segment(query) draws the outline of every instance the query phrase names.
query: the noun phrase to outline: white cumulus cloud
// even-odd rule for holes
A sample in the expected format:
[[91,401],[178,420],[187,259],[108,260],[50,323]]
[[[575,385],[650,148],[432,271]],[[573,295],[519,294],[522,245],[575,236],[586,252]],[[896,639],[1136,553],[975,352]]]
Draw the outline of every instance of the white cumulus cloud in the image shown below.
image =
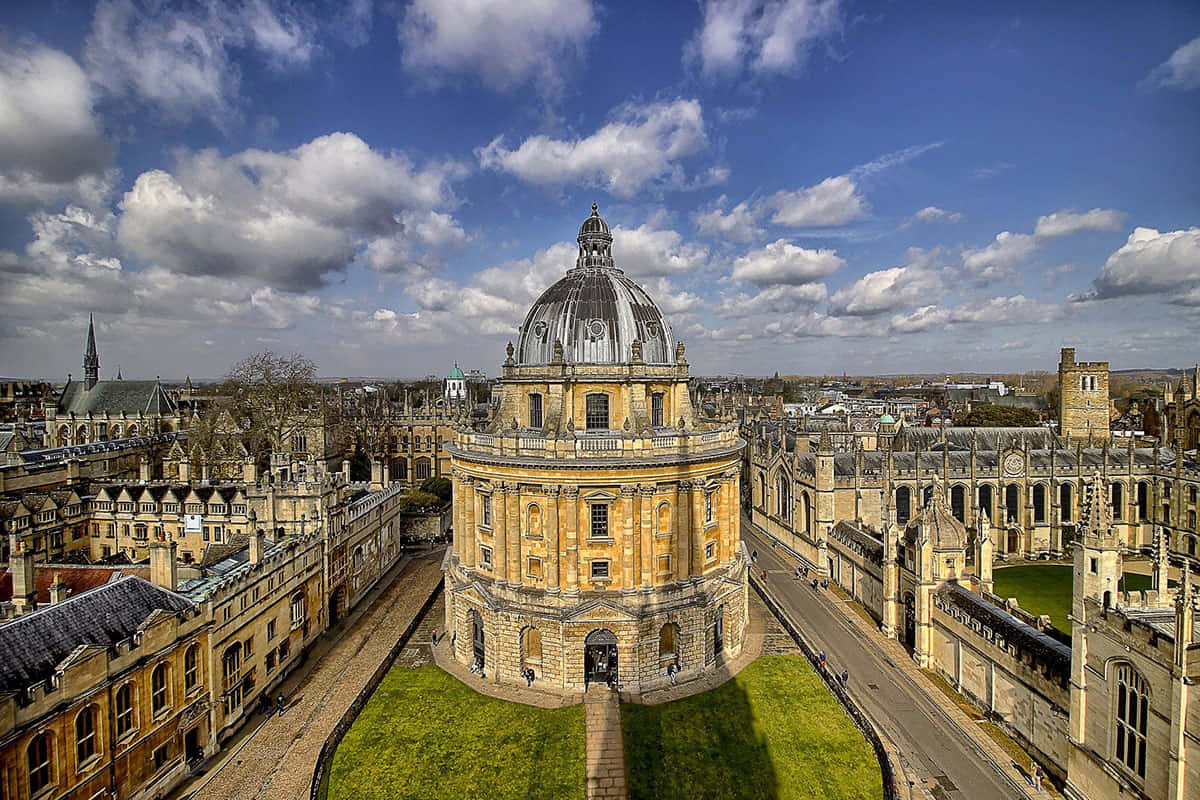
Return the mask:
[[685,243],[680,233],[670,229],[656,229],[647,223],[629,230],[618,225],[612,229],[614,259],[617,266],[634,276],[659,276],[693,272],[705,266],[708,260],[708,251],[701,246]]
[[869,316],[912,306],[940,298],[944,292],[941,275],[934,263],[940,251],[925,251],[918,248],[909,248],[906,265],[871,272],[856,281],[841,288],[831,298],[831,309],[834,314],[857,316]]
[[733,77],[745,70],[758,74],[796,73],[804,68],[812,49],[841,31],[841,0],[706,0],[702,5],[702,25],[685,49],[685,60],[698,62],[702,73],[707,77],[726,76]]
[[770,221],[777,225],[796,228],[838,226],[866,216],[869,208],[855,183],[849,176],[843,175],[826,179],[811,187],[802,187],[792,191],[780,191],[766,200],[764,204],[775,212]]
[[1122,212],[1109,209],[1094,208],[1086,212],[1077,212],[1065,210],[1039,217],[1035,226],[1034,236],[1040,239],[1051,239],[1086,231],[1107,231],[1119,229],[1123,223],[1126,215]]
[[475,152],[483,167],[505,171],[533,184],[552,185],[570,182],[603,187],[620,197],[630,197],[648,183],[659,182],[682,187],[686,179],[680,160],[704,150],[708,144],[700,101],[692,99],[638,105],[631,103],[623,105],[614,112],[612,121],[589,136],[575,139],[555,139],[541,134],[528,138],[515,149],[508,149],[500,136]]
[[1155,68],[1145,79],[1145,84],[1154,87],[1188,90],[1200,87],[1200,36],[1177,48],[1166,61]]
[[753,240],[762,234],[763,230],[758,223],[758,212],[751,203],[744,201],[726,212],[724,206],[727,198],[723,195],[714,207],[694,213],[692,219],[701,233],[716,238],[738,242],[745,242]]
[[420,78],[437,80],[446,75],[473,75],[489,88],[505,90],[532,82],[542,94],[553,94],[562,88],[564,71],[581,57],[598,26],[591,0],[536,0],[514,3],[503,0],[415,0],[404,13],[398,27],[405,67]]
[[778,284],[801,284],[814,282],[836,271],[845,265],[845,261],[832,250],[826,249],[813,250],[794,245],[784,239],[779,239],[774,242],[736,259],[733,266],[732,275],[734,279],[748,281],[760,286],[768,286]]
[[1139,227],[1132,232],[1123,246],[1109,256],[1094,283],[1095,291],[1077,299],[1103,299],[1122,296],[1171,292],[1183,297],[1190,296],[1200,285],[1200,228],[1163,232],[1151,228]]

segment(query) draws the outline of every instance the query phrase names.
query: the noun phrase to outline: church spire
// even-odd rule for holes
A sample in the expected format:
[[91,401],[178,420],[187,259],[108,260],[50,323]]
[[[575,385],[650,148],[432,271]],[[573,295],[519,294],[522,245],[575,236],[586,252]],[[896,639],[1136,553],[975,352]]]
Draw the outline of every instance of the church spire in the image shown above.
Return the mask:
[[89,313],[89,324],[86,349],[83,364],[85,375],[85,389],[91,390],[98,381],[99,360],[95,342],[93,317]]

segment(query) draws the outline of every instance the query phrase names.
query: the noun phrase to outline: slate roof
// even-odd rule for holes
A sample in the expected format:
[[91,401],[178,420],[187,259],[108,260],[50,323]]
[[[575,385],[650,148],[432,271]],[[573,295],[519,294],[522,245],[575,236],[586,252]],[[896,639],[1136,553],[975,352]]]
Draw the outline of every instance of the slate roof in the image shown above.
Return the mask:
[[[56,574],[60,574],[63,582],[69,590],[69,596],[75,596],[114,580],[120,580],[123,575],[132,574],[149,579],[150,571],[148,567],[125,567],[120,569],[106,566],[91,566],[56,564],[37,564],[34,569],[36,588],[36,599],[39,604],[49,603],[50,597],[49,590]],[[0,575],[0,602],[12,600],[12,571],[9,569]]]
[[91,390],[86,389],[83,382],[72,381],[65,387],[58,404],[58,413],[85,416],[89,413],[118,415],[124,413],[129,416],[146,415],[171,415],[175,413],[175,406],[158,381],[98,381]]
[[52,676],[57,666],[81,645],[112,646],[131,637],[153,611],[160,609],[171,612],[195,611],[196,606],[185,598],[135,576],[127,577],[72,597],[61,603],[43,608],[0,626],[0,691],[20,691]]
[[[1031,449],[1050,449],[1060,444],[1058,437],[1050,429],[1042,427],[951,427],[945,429],[945,440],[951,444],[951,449],[970,449],[973,440],[977,450],[1003,450],[1013,446],[1023,447],[1027,443]],[[897,436],[893,446],[897,450],[915,450],[919,445],[922,450],[929,450],[942,441],[942,431],[935,428],[906,427]]]

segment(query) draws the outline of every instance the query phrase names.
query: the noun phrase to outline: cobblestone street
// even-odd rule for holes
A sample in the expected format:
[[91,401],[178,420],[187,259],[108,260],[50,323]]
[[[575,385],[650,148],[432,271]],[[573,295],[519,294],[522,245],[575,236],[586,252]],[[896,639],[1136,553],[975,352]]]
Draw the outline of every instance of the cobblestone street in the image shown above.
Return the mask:
[[439,549],[412,559],[385,588],[363,602],[369,605],[357,620],[346,620],[343,629],[311,669],[303,671],[286,682],[283,692],[289,700],[285,714],[271,716],[230,743],[218,761],[202,776],[184,786],[176,796],[193,800],[249,800],[254,797],[275,800],[307,800],[319,751],[341,717],[441,580],[440,565],[443,551]]

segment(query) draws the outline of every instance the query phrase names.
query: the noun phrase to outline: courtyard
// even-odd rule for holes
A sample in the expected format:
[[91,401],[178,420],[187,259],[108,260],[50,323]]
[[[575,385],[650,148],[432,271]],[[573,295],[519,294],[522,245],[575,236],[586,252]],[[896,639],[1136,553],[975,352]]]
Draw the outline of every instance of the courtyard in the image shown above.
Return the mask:
[[[1066,633],[1071,633],[1072,625],[1067,616],[1071,612],[1073,579],[1072,572],[1073,566],[1069,564],[1027,564],[1017,566],[998,568],[993,573],[994,593],[1003,598],[1017,597],[1021,609],[1036,615],[1048,615],[1055,627]],[[1126,572],[1122,578],[1119,592],[1142,591],[1150,588],[1151,580],[1149,575]]]

